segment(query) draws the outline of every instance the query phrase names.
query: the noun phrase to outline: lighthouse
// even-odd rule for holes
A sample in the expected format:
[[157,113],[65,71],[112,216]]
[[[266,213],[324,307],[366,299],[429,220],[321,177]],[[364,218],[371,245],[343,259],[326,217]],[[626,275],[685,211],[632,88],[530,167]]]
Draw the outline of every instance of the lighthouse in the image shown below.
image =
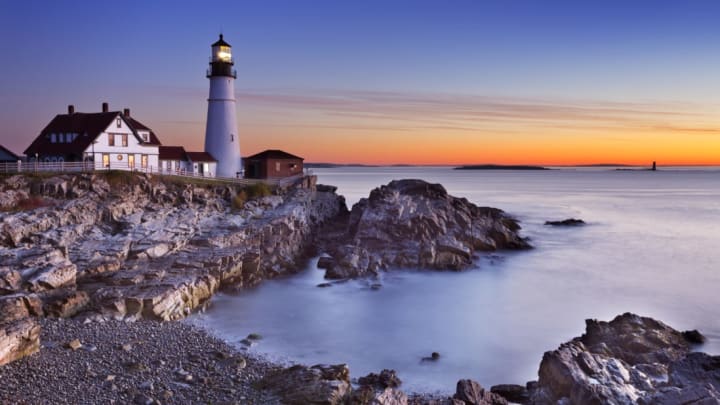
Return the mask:
[[236,72],[233,68],[234,64],[230,45],[225,41],[220,33],[219,40],[211,45],[212,53],[210,61],[210,67],[207,72],[207,77],[210,81],[205,139],[205,151],[212,155],[217,161],[216,177],[239,177],[241,172],[241,158],[236,115],[236,102],[234,92],[234,81],[236,77]]

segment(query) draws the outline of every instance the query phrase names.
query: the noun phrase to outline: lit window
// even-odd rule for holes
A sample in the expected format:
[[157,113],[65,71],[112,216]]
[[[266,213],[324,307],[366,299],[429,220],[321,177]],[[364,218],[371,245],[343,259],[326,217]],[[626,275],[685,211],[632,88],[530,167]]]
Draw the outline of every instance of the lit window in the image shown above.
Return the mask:
[[122,145],[123,147],[127,147],[128,145],[128,136],[127,134],[123,134],[122,137]]
[[104,154],[102,155],[103,167],[109,168],[110,166],[110,158],[109,154]]
[[115,146],[115,139],[114,134],[108,134],[108,146]]
[[281,163],[280,162],[276,162],[275,165],[275,171],[278,172],[279,172],[281,167]]
[[143,168],[147,168],[148,166],[148,155],[143,154],[142,156],[141,154],[141,167]]

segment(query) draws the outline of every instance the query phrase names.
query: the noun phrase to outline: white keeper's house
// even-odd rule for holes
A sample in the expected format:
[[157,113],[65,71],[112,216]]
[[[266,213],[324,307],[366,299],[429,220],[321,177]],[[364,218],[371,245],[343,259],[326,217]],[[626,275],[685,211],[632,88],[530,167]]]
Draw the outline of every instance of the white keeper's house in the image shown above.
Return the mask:
[[[102,103],[102,112],[87,113],[76,112],[73,105],[69,105],[67,113],[56,115],[24,152],[28,162],[52,163],[69,162],[85,162],[98,169],[137,170],[156,172],[192,173],[208,177],[214,176],[216,163],[213,157],[203,151],[199,157],[194,152],[185,152],[182,147],[162,147],[159,139],[151,129],[133,118],[127,108],[122,111],[109,111],[108,103]],[[177,161],[169,165],[164,158],[161,148],[180,148],[182,154],[173,154],[172,159]],[[189,160],[192,155],[197,160]]]

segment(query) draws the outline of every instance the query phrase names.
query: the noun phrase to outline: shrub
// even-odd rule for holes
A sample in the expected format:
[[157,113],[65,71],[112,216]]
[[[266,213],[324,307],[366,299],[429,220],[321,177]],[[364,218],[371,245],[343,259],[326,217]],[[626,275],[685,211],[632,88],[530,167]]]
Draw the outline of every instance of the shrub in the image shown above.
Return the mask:
[[256,183],[246,188],[247,194],[250,198],[259,198],[268,196],[272,194],[272,192],[270,188],[267,184],[263,183]]
[[241,209],[245,206],[244,205],[247,200],[248,199],[247,194],[244,190],[242,190],[236,194],[232,199],[232,207],[235,209]]

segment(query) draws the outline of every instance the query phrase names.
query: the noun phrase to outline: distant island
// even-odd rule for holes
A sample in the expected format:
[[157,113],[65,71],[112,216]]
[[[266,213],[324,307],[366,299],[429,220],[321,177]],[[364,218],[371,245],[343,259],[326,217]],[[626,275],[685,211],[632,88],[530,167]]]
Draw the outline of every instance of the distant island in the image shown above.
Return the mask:
[[454,170],[552,170],[545,167],[540,166],[524,165],[506,165],[484,164],[481,165],[467,165],[456,167],[455,166]]

